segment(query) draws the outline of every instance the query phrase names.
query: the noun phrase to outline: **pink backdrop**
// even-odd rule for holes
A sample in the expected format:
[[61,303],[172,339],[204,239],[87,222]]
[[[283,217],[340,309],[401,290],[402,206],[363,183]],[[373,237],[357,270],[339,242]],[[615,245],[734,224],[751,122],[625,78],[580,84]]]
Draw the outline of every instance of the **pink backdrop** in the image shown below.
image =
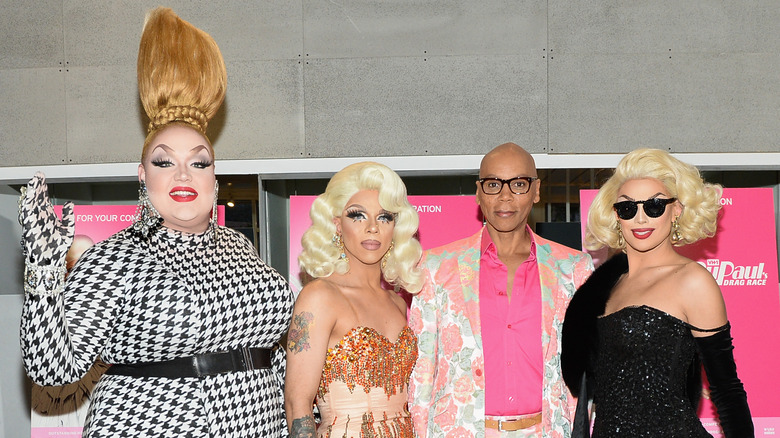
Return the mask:
[[[408,196],[410,203],[417,209],[420,220],[419,233],[419,239],[424,249],[433,248],[471,235],[477,232],[482,226],[482,218],[474,195],[464,196]],[[300,241],[304,232],[311,224],[309,217],[309,210],[316,196],[291,196],[290,200],[289,271],[290,282],[297,293],[301,289],[300,273],[297,258],[302,249]]]
[[[780,434],[780,404],[777,399],[780,388],[780,373],[777,369],[780,358],[780,293],[778,287],[778,272],[773,193],[772,188],[751,188],[727,189],[723,193],[721,214],[716,235],[712,238],[679,248],[679,252],[707,267],[721,286],[731,324],[735,347],[734,353],[739,375],[745,386],[757,436],[775,436],[776,431]],[[709,399],[702,399],[700,416],[707,430],[715,436],[722,436],[719,427],[713,418],[717,415]],[[583,242],[587,211],[596,194],[597,190],[583,190],[580,194],[581,216],[583,220]],[[594,262],[603,262],[604,251],[593,252]]]
[[[109,237],[119,231],[131,225],[136,211],[136,205],[75,205],[74,212],[76,221],[75,226],[75,233],[89,236],[95,242],[101,241]],[[225,205],[220,205],[217,207],[218,215],[217,221],[219,225],[225,225]],[[54,206],[55,213],[61,217],[62,211],[62,206]]]

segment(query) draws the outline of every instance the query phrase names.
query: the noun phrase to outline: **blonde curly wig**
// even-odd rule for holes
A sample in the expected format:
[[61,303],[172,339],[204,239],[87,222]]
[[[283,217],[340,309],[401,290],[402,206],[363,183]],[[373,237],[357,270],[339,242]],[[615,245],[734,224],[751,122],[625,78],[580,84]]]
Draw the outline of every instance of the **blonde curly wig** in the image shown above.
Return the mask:
[[382,207],[396,215],[392,241],[394,245],[382,270],[382,274],[386,281],[413,293],[419,292],[423,283],[422,272],[417,266],[422,254],[421,245],[414,236],[418,229],[419,219],[416,211],[408,201],[404,184],[398,175],[385,165],[373,162],[361,162],[347,166],[332,177],[327,186],[325,192],[317,197],[313,203],[310,212],[312,224],[303,235],[301,240],[303,249],[298,258],[300,267],[313,277],[327,277],[334,273],[346,273],[349,269],[348,262],[339,259],[340,250],[331,243],[337,227],[332,220],[341,214],[349,199],[360,190],[375,190],[379,192],[379,202]]
[[585,241],[585,247],[593,251],[606,246],[616,249],[625,249],[625,242],[620,246],[615,226],[617,220],[613,205],[617,200],[618,191],[627,180],[652,178],[661,182],[667,190],[670,197],[676,198],[682,207],[682,212],[678,219],[679,231],[682,239],[674,244],[679,247],[715,235],[722,191],[721,185],[704,182],[697,168],[675,158],[666,151],[655,149],[643,148],[632,151],[622,158],[611,177],[600,189],[589,209]]
[[170,8],[158,7],[147,13],[138,54],[137,71],[140,100],[150,121],[147,135],[142,152],[142,160],[146,156],[150,144],[161,130],[172,124],[184,125],[199,131],[207,141],[212,157],[214,157],[213,149],[206,135],[207,125],[223,103],[227,85],[227,73],[220,50],[211,36],[180,18]]

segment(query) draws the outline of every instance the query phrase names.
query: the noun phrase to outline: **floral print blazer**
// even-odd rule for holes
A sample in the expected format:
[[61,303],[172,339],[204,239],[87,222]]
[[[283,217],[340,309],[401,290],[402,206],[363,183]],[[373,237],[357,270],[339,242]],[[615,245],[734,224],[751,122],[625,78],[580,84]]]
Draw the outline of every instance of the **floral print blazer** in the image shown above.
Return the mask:
[[[484,437],[485,402],[484,391],[485,386],[479,304],[478,300],[481,231],[472,236],[425,252],[421,263],[427,271],[427,278],[421,292],[413,298],[409,316],[409,324],[418,337],[419,356],[410,380],[409,403],[416,433],[420,438],[453,437]],[[589,255],[534,235],[537,249],[542,299],[542,345],[544,357],[542,427],[543,437],[560,438],[569,437],[576,404],[563,381],[560,366],[560,336],[566,308],[574,292],[587,278],[594,269]]]

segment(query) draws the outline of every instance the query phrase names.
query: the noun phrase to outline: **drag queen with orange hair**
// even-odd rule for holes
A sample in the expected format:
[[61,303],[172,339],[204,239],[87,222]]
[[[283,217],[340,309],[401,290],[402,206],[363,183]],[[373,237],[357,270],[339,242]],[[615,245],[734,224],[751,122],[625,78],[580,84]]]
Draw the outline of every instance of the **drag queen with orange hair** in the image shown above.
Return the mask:
[[214,166],[214,151],[205,131],[208,123],[222,103],[226,87],[226,71],[220,52],[212,37],[181,19],[169,9],[159,7],[149,13],[141,41],[138,60],[139,92],[150,122],[139,168],[139,209],[133,225],[88,249],[65,279],[65,256],[73,238],[73,204],[66,204],[60,221],[49,204],[44,176],[38,173],[22,191],[19,216],[23,231],[22,242],[26,265],[21,337],[24,366],[29,376],[41,385],[62,385],[83,377],[97,357],[112,365],[95,387],[83,433],[85,437],[150,436],[213,437],[272,437],[286,435],[283,410],[283,349],[275,348],[290,322],[293,300],[291,290],[281,275],[261,261],[253,245],[241,234],[216,224],[217,187]]

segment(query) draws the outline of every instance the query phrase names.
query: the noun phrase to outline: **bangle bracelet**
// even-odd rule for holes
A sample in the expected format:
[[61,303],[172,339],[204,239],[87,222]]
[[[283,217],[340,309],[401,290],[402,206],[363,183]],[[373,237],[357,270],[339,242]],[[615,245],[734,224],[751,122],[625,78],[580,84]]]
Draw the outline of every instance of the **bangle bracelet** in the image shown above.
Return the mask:
[[65,276],[66,270],[64,266],[41,266],[25,263],[24,288],[25,292],[31,295],[38,296],[55,296],[60,294],[64,288]]

